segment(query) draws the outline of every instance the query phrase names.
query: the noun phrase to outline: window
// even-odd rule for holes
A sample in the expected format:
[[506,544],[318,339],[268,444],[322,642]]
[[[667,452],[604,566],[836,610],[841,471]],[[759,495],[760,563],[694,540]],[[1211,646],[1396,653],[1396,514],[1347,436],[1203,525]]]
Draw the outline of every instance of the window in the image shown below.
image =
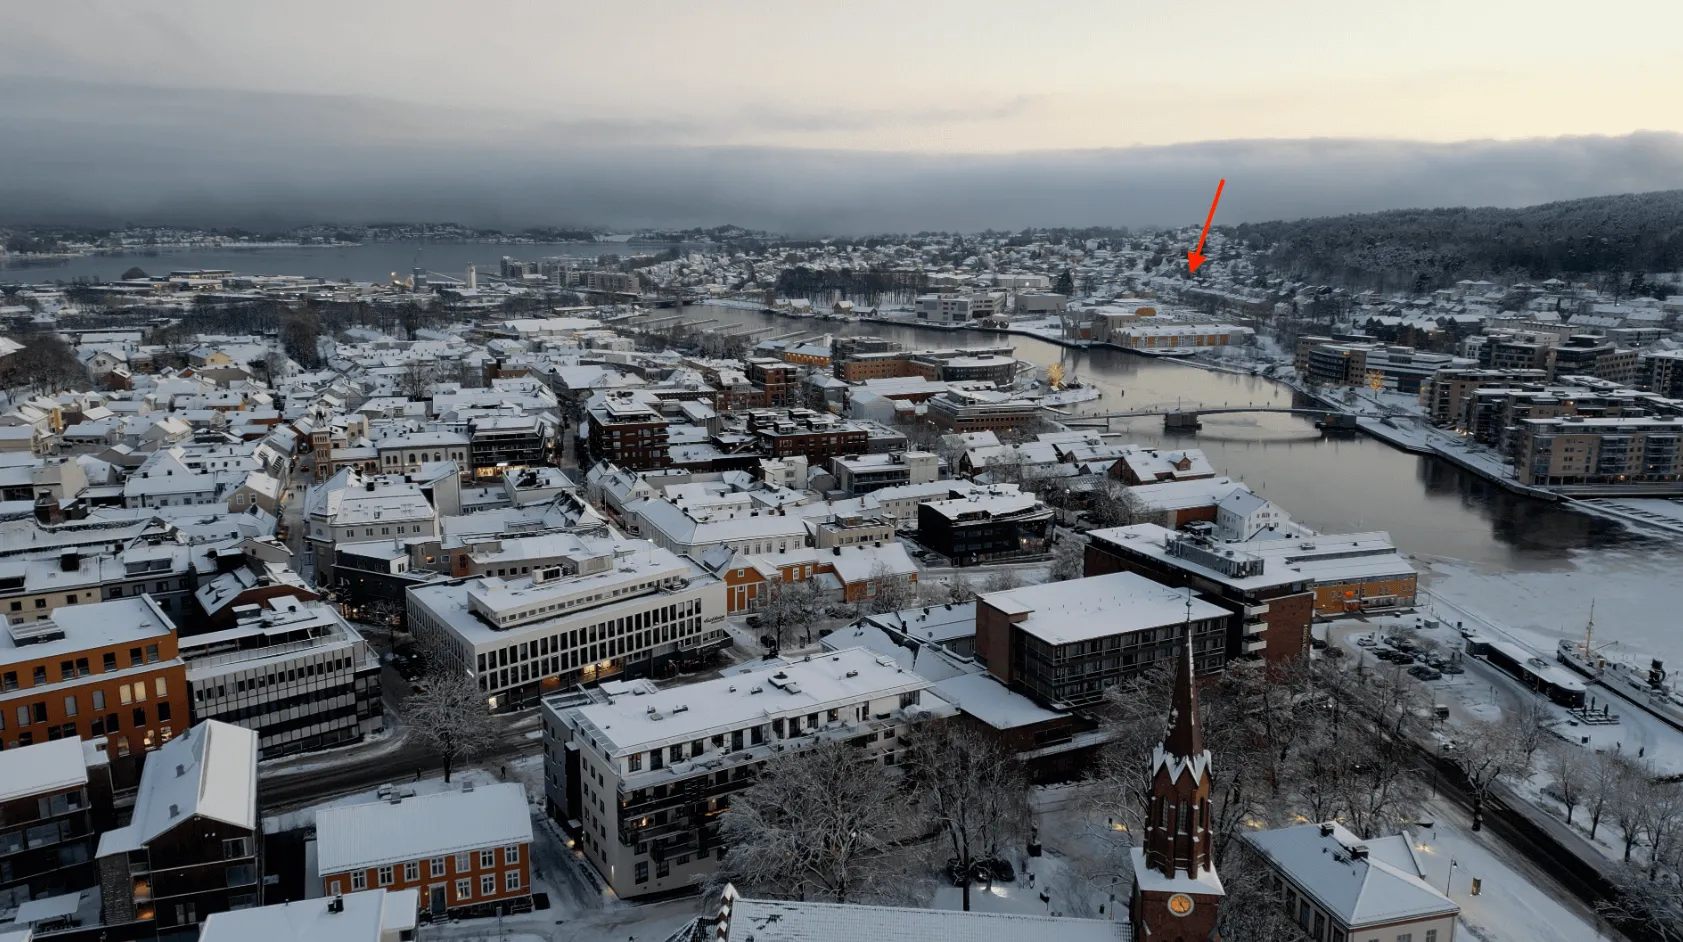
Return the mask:
[[136,727],[143,727],[147,725],[146,713],[143,708],[137,708],[133,710],[133,725]]
[[[151,644],[146,646],[145,653],[147,663],[156,663],[160,658],[158,644]],[[160,589],[164,588],[161,585]]]
[[130,667],[140,666],[143,662],[142,649],[137,647],[129,649],[129,655]]
[[353,891],[358,891],[366,889],[366,872],[362,870],[358,870],[353,872],[351,876],[351,887]]
[[492,896],[496,894],[496,878],[494,874],[486,874],[481,876],[480,881],[480,890],[481,896]]
[[511,892],[519,890],[521,886],[520,873],[517,871],[506,871],[504,875],[505,881],[505,892]]
[[648,880],[648,863],[645,861],[640,861],[635,864],[634,878],[636,883],[646,883]]
[[479,859],[479,866],[483,868],[495,867],[495,851],[491,849],[480,850]]
[[430,877],[440,877],[445,875],[445,869],[446,859],[442,858],[433,858],[430,862]]
[[138,702],[144,702],[147,698],[147,690],[144,681],[137,681],[132,686],[133,699]]
[[248,838],[241,837],[222,841],[224,859],[231,859],[251,856]]
[[380,866],[377,871],[377,876],[378,886],[384,887],[392,884],[393,880],[393,866]]
[[468,852],[462,852],[455,855],[455,869],[458,874],[468,872],[471,868],[471,854]]
[[642,754],[640,752],[628,755],[628,768],[630,772],[636,772],[641,771],[643,762]]
[[328,882],[327,889],[328,894],[334,896],[342,895],[342,890],[343,884],[336,879]]
[[419,880],[419,863],[414,861],[404,863],[404,880],[408,882],[414,882]]
[[160,676],[155,678],[154,685],[155,696],[160,699],[167,696],[167,692],[166,677]]
[[1430,929],[1425,931],[1425,942],[1438,942],[1438,930],[1434,929]]
[[77,698],[73,695],[69,695],[64,698],[64,708],[65,716],[70,717],[76,716],[78,712]]
[[1412,933],[1399,933],[1396,938],[1396,942],[1412,942]]
[[257,882],[256,869],[254,864],[242,864],[226,868],[226,874],[227,886],[232,887],[251,885]]
[[656,875],[658,879],[663,879],[669,876],[670,870],[670,865],[669,861],[662,859],[657,864]]
[[[510,865],[518,863],[520,858],[520,847],[517,845],[510,845],[504,848],[504,855],[505,863]],[[1435,942],[1435,940],[1428,940],[1428,942]]]
[[455,885],[456,893],[456,897],[458,901],[466,900],[471,898],[471,881],[467,879],[458,879]]
[[166,701],[157,704],[157,714],[159,722],[166,722],[172,719],[171,705]]
[[93,707],[96,711],[105,709],[105,698],[104,691],[100,690],[94,690],[91,695]]

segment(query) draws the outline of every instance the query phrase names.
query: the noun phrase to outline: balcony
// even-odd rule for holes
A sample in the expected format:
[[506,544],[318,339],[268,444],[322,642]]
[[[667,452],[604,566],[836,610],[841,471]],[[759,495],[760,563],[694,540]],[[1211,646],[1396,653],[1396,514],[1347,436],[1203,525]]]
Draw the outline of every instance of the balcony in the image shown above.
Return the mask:
[[1266,614],[1270,611],[1270,606],[1266,601],[1261,603],[1251,604],[1243,606],[1242,612],[1245,618],[1250,619],[1258,618]]
[[1255,621],[1248,621],[1243,624],[1242,629],[1242,635],[1247,638],[1251,638],[1260,635],[1267,630],[1268,626],[1267,622]]
[[1266,639],[1261,637],[1246,638],[1243,643],[1243,651],[1248,654],[1253,654],[1263,651],[1267,645]]
[[150,902],[152,898],[152,888],[149,880],[136,880],[133,885],[133,899],[136,904]]

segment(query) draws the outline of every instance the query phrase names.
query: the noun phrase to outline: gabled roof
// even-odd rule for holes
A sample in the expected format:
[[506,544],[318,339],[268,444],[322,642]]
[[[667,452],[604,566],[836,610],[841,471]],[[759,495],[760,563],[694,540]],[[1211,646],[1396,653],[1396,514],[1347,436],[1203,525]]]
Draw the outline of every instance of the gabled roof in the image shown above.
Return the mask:
[[467,790],[443,792],[393,803],[375,802],[322,809],[317,813],[318,871],[325,875],[419,859],[428,859],[478,849],[530,843],[533,837],[525,787],[517,783],[498,783]]
[[191,728],[150,755],[144,766],[130,825],[107,832],[100,839],[98,857],[124,853],[146,846],[157,837],[196,816],[255,831],[257,823],[257,769],[258,739],[256,731],[209,719]]
[[1411,839],[1406,834],[1364,841],[1338,823],[1325,823],[1256,832],[1244,836],[1281,873],[1351,929],[1437,915],[1454,915],[1460,907],[1421,879],[1421,870],[1413,854]]

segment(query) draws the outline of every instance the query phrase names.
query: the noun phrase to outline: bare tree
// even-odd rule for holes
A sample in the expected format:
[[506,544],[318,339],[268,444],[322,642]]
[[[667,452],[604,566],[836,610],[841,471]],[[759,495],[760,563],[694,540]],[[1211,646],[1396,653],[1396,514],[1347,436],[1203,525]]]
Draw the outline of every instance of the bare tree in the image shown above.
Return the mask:
[[423,400],[427,398],[433,383],[437,380],[438,372],[435,364],[417,359],[410,359],[397,380],[396,386],[399,392],[410,400]]
[[488,710],[486,697],[471,677],[464,673],[435,665],[424,677],[421,690],[405,702],[410,725],[442,762],[447,784],[457,765],[476,756],[496,739],[497,727]]
[[823,592],[810,579],[792,583],[780,583],[773,586],[768,598],[759,611],[762,626],[769,630],[780,648],[786,645],[798,630],[804,629],[809,637],[812,625],[824,612]]
[[1023,586],[1023,581],[1015,569],[1010,567],[999,567],[991,570],[982,585],[981,593],[1003,592]]
[[949,853],[948,872],[962,888],[963,910],[970,910],[972,883],[991,879],[996,870],[994,864],[1023,833],[1030,816],[1027,777],[1011,751],[972,728],[943,721],[920,725],[907,737],[903,765],[918,803],[946,842]]
[[1570,824],[1576,807],[1583,803],[1592,784],[1592,772],[1583,749],[1575,744],[1557,742],[1546,748],[1543,753],[1542,766],[1552,786],[1553,794],[1566,809],[1566,823]]
[[952,604],[964,604],[974,601],[977,597],[976,589],[969,579],[962,575],[955,573],[949,582],[944,585],[945,601]]
[[1585,794],[1586,809],[1591,815],[1589,834],[1590,840],[1594,839],[1604,815],[1609,809],[1618,786],[1621,773],[1620,755],[1594,752],[1587,761],[1588,776]]
[[1609,879],[1614,893],[1596,904],[1597,912],[1617,925],[1633,938],[1644,938],[1664,942],[1683,942],[1683,889],[1676,878],[1668,876],[1652,879],[1638,867],[1626,865],[1615,868]]
[[754,893],[783,898],[810,899],[842,903],[868,901],[889,895],[903,862],[887,852],[912,829],[907,806],[887,770],[844,741],[823,741],[807,752],[779,754],[765,764],[753,785],[734,796],[720,823],[721,838],[728,849],[713,879],[720,886],[727,882]]
[[34,392],[53,393],[70,388],[85,388],[89,381],[88,373],[72,348],[56,334],[43,332],[21,335],[16,339],[24,345],[13,357],[9,374],[6,378],[6,386],[24,385]]
[[1060,581],[1083,578],[1084,574],[1085,560],[1085,542],[1078,538],[1064,538],[1054,547],[1051,574],[1053,580]]
[[910,576],[893,572],[880,558],[873,566],[868,577],[873,592],[865,604],[870,613],[877,614],[899,611],[915,606],[920,598],[916,582]]
[[1631,861],[1634,848],[1645,832],[1651,830],[1656,793],[1651,767],[1627,756],[1617,755],[1613,759],[1616,769],[1613,789],[1609,801],[1609,809],[1617,820],[1622,839],[1623,861]]
[[1526,777],[1531,770],[1529,758],[1521,741],[1521,728],[1511,719],[1495,723],[1475,721],[1467,727],[1465,738],[1459,741],[1453,755],[1454,762],[1464,776],[1472,802],[1472,831],[1482,830],[1484,812],[1489,799],[1497,785]]
[[1149,513],[1132,489],[1116,480],[1106,477],[1096,484],[1089,496],[1088,518],[1098,527],[1115,527],[1150,522],[1156,515]]
[[1223,868],[1223,887],[1225,891],[1217,927],[1223,942],[1307,942],[1310,937],[1285,909],[1284,901],[1276,896],[1270,885],[1270,869],[1264,860],[1247,844],[1241,841],[1238,845],[1236,865]]

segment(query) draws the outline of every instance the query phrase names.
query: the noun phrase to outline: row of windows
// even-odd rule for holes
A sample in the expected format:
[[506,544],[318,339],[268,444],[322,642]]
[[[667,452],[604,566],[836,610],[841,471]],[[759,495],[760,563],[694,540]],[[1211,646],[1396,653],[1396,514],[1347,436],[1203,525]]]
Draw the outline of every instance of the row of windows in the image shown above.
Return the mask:
[[[48,722],[47,701],[37,701],[30,704],[19,704],[15,710],[16,724],[19,729],[34,725]],[[146,702],[147,690],[144,680],[119,686],[121,704],[126,705],[136,702]],[[72,694],[64,697],[64,716],[77,717],[80,711],[80,701],[77,695]],[[105,691],[93,690],[90,698],[93,710],[104,710],[106,706]],[[158,706],[159,719],[167,722],[170,718],[171,707],[167,700],[160,699]],[[136,726],[145,726],[145,708],[135,708],[134,713]],[[165,679],[159,676],[155,680],[158,698],[166,697]],[[5,729],[5,714],[0,710],[0,731]],[[113,712],[110,726],[113,731],[116,727],[115,716]]]
[[[574,655],[572,667],[578,666],[577,654],[598,642],[611,641],[648,628],[669,627],[666,623],[676,619],[695,619],[699,625],[700,600],[690,601],[613,619],[584,627],[542,636],[533,641],[511,644],[493,651],[479,652],[477,656],[477,672],[482,675],[494,669],[519,666],[532,661],[551,663],[551,655],[571,651]],[[600,659],[592,654],[585,662]]]
[[[236,678],[233,682],[233,693],[237,695],[259,691],[271,686],[325,677],[351,669],[352,662],[350,657],[346,656],[266,673],[262,675],[246,678]],[[208,685],[194,689],[194,699],[198,701],[226,698],[229,694],[228,683],[222,682],[212,687]],[[332,682],[339,682],[342,678],[334,677]]]
[[[91,666],[88,657],[61,660],[58,671],[58,681],[63,682],[92,675]],[[128,652],[128,667],[132,668],[160,661],[160,649],[158,644],[150,644],[143,647],[131,647]],[[12,691],[20,688],[20,676],[17,671],[6,671],[0,678],[0,690]],[[113,651],[107,651],[102,656],[102,673],[108,673],[118,671],[118,654]],[[32,687],[48,684],[48,667],[44,665],[35,665],[32,671]],[[159,696],[164,696],[161,686]],[[163,678],[159,678],[160,686]]]

